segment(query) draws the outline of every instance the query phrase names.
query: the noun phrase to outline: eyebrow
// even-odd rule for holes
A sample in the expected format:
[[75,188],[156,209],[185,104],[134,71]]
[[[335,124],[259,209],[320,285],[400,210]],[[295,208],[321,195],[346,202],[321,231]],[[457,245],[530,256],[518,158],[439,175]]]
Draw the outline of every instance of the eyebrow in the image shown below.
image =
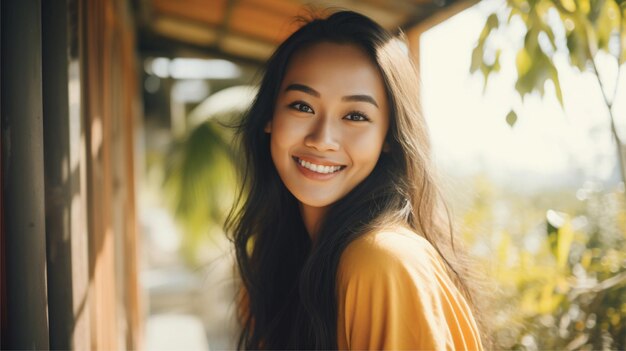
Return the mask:
[[[285,92],[290,91],[300,91],[319,98],[321,95],[318,91],[308,86],[301,84],[291,84],[285,88]],[[342,101],[347,101],[366,102],[372,104],[378,108],[379,106],[376,101],[372,96],[363,94],[357,95],[351,95],[342,97]]]

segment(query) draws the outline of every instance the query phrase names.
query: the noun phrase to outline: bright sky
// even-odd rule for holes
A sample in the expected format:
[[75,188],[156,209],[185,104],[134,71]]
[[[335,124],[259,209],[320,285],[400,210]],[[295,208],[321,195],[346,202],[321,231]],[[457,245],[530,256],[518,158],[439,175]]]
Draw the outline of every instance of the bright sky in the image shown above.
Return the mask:
[[[501,55],[502,70],[497,77],[491,77],[485,94],[483,94],[483,75],[469,75],[471,53],[485,22],[487,10],[502,2],[487,0],[457,15],[423,34],[421,40],[422,99],[424,112],[430,126],[436,156],[445,171],[462,175],[485,172],[498,181],[514,186],[538,188],[564,184],[579,186],[584,179],[603,181],[617,177],[615,146],[609,131],[609,117],[595,77],[590,74],[580,74],[569,68],[564,57],[556,59],[561,81],[566,112],[561,111],[552,86],[546,87],[548,92],[543,100],[537,96],[527,97],[523,105],[514,90],[516,74],[514,65],[515,43],[522,33],[515,25],[501,40],[509,47]],[[614,110],[622,127],[622,134],[626,135],[626,67],[623,67]],[[617,66],[608,58],[596,60],[609,77],[616,77]],[[514,128],[510,128],[504,119],[512,104],[517,108],[518,120]]]

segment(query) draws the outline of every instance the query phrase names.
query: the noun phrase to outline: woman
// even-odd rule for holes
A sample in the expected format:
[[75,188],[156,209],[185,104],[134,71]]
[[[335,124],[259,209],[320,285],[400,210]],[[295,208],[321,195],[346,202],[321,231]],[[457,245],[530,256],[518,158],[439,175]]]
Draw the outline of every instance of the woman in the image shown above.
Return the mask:
[[432,173],[427,129],[418,104],[417,76],[404,44],[368,18],[353,12],[344,11],[307,23],[283,42],[269,60],[257,96],[239,129],[243,150],[246,160],[243,175],[245,185],[238,210],[232,212],[226,227],[233,235],[242,283],[240,349],[482,349],[466,281],[466,268],[452,248],[452,234]]

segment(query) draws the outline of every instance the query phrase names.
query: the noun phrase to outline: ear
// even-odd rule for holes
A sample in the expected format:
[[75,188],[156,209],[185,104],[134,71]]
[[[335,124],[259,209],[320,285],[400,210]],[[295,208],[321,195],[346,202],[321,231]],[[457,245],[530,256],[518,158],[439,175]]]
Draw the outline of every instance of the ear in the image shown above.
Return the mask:
[[266,133],[270,134],[272,129],[272,121],[270,121],[272,120],[268,121],[264,128],[265,133]]

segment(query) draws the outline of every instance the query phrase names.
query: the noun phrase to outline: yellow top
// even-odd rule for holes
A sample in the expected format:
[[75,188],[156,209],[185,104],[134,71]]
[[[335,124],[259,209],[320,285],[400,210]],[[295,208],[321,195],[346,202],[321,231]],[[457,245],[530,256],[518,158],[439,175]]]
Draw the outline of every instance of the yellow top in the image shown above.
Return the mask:
[[434,247],[427,240],[411,232],[399,230],[391,232],[376,232],[367,234],[357,239],[348,246],[342,255],[337,272],[338,310],[338,349],[369,350],[393,349],[432,350],[483,350],[475,320],[466,301],[449,277],[443,263]]

